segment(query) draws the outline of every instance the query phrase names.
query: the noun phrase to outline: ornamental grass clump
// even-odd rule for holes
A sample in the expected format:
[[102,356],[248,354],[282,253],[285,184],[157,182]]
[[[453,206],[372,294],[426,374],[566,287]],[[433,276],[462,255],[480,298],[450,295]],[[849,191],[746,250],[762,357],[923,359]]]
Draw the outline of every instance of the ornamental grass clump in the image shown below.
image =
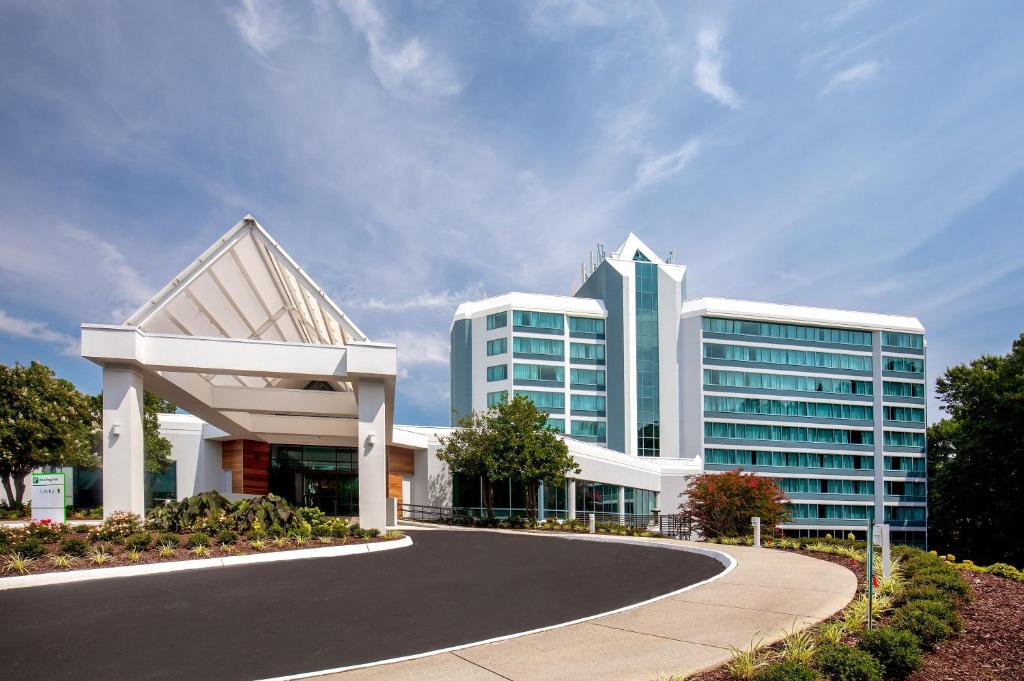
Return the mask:
[[141,554],[139,550],[133,549],[128,549],[124,555],[127,561],[131,563],[138,563],[141,558]]
[[732,677],[741,681],[752,681],[759,670],[767,665],[769,661],[759,650],[764,638],[751,641],[745,649],[729,646],[730,659],[725,666]]
[[27,574],[35,559],[19,553],[14,553],[6,556],[3,563],[5,571],[17,574]]
[[817,649],[814,631],[810,629],[797,630],[794,625],[793,629],[784,633],[780,655],[783,661],[794,662],[803,665],[809,664]]
[[105,546],[101,544],[96,544],[91,550],[88,557],[90,562],[95,565],[103,565],[112,560],[112,555],[106,550]]
[[74,558],[65,554],[56,554],[49,557],[50,562],[53,567],[59,569],[68,569],[72,567]]
[[175,547],[170,544],[165,543],[161,543],[158,547],[157,551],[160,558],[170,558],[175,556]]
[[839,645],[848,632],[843,621],[836,621],[821,625],[818,629],[818,640],[821,645]]
[[862,650],[868,653],[882,665],[884,678],[896,681],[902,681],[910,676],[913,672],[922,667],[923,662],[920,644],[916,636],[911,632],[890,626],[885,626],[863,632],[857,645]]

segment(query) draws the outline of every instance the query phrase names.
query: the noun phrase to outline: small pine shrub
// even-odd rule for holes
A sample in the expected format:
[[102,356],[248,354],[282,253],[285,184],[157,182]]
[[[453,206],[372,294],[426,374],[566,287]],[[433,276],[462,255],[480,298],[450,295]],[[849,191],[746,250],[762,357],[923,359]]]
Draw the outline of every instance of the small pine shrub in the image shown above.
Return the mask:
[[799,662],[788,661],[771,664],[756,673],[753,677],[754,681],[816,681],[817,677],[816,673],[807,665]]
[[180,537],[176,533],[168,532],[157,535],[157,546],[169,546],[172,548],[177,548],[180,543]]
[[890,623],[895,628],[910,632],[918,639],[925,650],[932,650],[940,643],[955,636],[962,627],[962,622],[956,612],[946,604],[938,601],[913,601],[897,610]]
[[881,664],[885,678],[897,681],[902,681],[922,666],[922,653],[918,639],[913,633],[890,626],[883,626],[863,633],[857,647],[871,655]]
[[40,539],[35,537],[28,537],[19,542],[15,547],[15,553],[20,554],[26,558],[33,559],[37,559],[46,555],[47,551],[46,547]]
[[236,543],[238,539],[238,533],[232,530],[225,529],[218,532],[215,539],[217,544],[224,545],[232,545]]
[[127,536],[124,540],[124,544],[127,550],[138,552],[146,551],[152,545],[152,536],[147,532],[139,532]]
[[990,574],[1001,577],[1012,579],[1019,581],[1024,580],[1024,574],[1014,566],[1004,563],[996,563],[984,568],[984,571]]
[[82,557],[86,555],[88,551],[88,546],[86,542],[77,538],[69,538],[62,541],[59,546],[59,552],[64,555],[78,557]]
[[950,594],[960,601],[967,601],[970,597],[970,587],[960,574],[952,571],[946,573],[934,572],[920,573],[915,575],[908,583],[908,588],[923,586],[935,587]]
[[191,549],[198,547],[209,547],[211,544],[211,540],[208,534],[201,532],[195,532],[187,536],[187,547]]
[[830,646],[819,651],[815,657],[815,665],[822,677],[831,681],[881,681],[882,677],[881,665],[870,654],[852,647],[842,646]]

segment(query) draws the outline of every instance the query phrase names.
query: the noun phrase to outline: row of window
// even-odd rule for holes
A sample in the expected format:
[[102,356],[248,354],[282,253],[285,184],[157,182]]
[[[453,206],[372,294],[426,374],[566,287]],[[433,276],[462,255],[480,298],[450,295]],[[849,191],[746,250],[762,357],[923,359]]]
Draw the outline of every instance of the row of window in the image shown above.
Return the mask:
[[917,358],[883,356],[883,370],[887,371],[908,373],[923,374],[924,370],[924,364],[923,359]]
[[[551,354],[561,357],[564,348],[563,341],[551,341],[547,339],[530,339],[517,337],[515,341],[521,341],[515,344],[516,352],[526,352],[532,354]],[[600,344],[571,342],[570,347],[570,358],[602,362],[605,358],[605,346]],[[488,356],[493,356],[508,353],[508,337],[496,338],[486,342],[486,352]],[[535,344],[527,341],[542,341]]]
[[[517,327],[534,328],[560,331],[564,329],[564,315],[557,313],[552,313],[532,311],[513,310],[513,325]],[[605,319],[576,317],[569,316],[569,330],[573,333],[584,333],[601,336],[605,333]],[[508,323],[507,310],[487,315],[486,320],[486,328],[490,330],[506,327]]]
[[884,456],[884,462],[885,470],[890,471],[922,473],[926,471],[926,459],[923,457],[912,457]]
[[[551,409],[564,410],[565,404],[563,392],[516,390],[516,394],[524,396],[531,400],[540,409]],[[606,411],[606,397],[599,395],[590,395],[572,394],[570,399],[571,409],[577,411],[600,413]],[[487,407],[492,407],[504,402],[508,401],[508,391],[487,392]]]
[[752,388],[768,390],[777,390],[839,394],[872,395],[873,390],[872,381],[775,374],[770,374],[712,369],[704,369],[704,385]]
[[921,423],[925,423],[925,410],[921,408],[894,406],[883,406],[883,419],[889,421],[895,421]]
[[827,403],[716,396],[704,396],[704,412],[725,413],[739,413],[765,415],[860,420],[873,420],[873,406],[851,403]]
[[605,360],[605,346],[600,344],[570,342],[570,359],[581,359],[602,362]]
[[887,381],[883,381],[883,395],[891,397],[910,397],[919,398],[924,396],[925,386],[923,383],[914,383]]
[[[606,440],[606,424],[603,422],[572,420],[570,425],[571,431],[571,435],[581,437],[595,438],[602,441]],[[565,434],[565,419],[561,418],[550,418],[546,420],[548,428],[553,430],[561,434]]]
[[821,479],[815,478],[778,478],[774,480],[784,493],[829,494],[870,495],[874,494],[874,483],[870,480]]
[[871,347],[871,332],[833,328],[727,319],[704,317],[703,322],[704,332],[773,338]]
[[514,336],[513,339],[513,352],[535,355],[543,355],[560,358],[564,358],[564,344],[562,340]]
[[561,314],[529,311],[513,310],[513,326],[518,327],[536,328],[547,330],[563,331],[564,316]]
[[925,445],[925,434],[921,432],[893,431],[885,431],[884,436],[884,444],[888,446],[893,446],[923,448]]
[[709,448],[705,450],[705,463],[726,465],[805,468],[852,470],[874,470],[874,461],[872,456],[799,452],[759,451],[761,450],[738,450]]
[[564,383],[564,367],[557,365],[544,365],[515,363],[513,366],[513,379],[540,381],[548,381]]
[[571,394],[571,409],[574,411],[580,411],[602,413],[606,411],[606,397],[599,395],[591,395]]
[[[791,504],[792,516],[793,520],[806,519],[831,519],[854,520],[867,520],[871,512],[871,507],[866,505],[808,504]],[[885,506],[885,521],[924,521],[926,513],[925,507]]]
[[892,496],[918,497],[923,498],[927,496],[927,492],[926,483],[922,481],[885,481],[884,485],[885,495]]
[[705,422],[705,436],[711,438],[778,441],[866,445],[873,444],[873,432],[869,430],[858,430],[785,426],[737,423]]
[[924,345],[924,340],[922,334],[917,334],[886,331],[882,333],[882,345],[887,347],[902,348],[923,349]]
[[872,371],[872,357],[865,355],[852,355],[839,353],[795,350],[765,347],[731,345],[712,343],[705,343],[703,352],[704,358],[734,361],[799,366],[867,371]]

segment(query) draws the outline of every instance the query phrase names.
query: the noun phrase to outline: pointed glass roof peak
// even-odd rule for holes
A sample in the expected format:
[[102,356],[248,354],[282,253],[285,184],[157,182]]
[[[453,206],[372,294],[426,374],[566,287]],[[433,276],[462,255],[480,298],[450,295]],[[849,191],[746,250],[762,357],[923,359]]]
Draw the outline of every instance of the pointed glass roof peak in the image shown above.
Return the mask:
[[644,262],[652,262],[642,251],[638,249],[635,253],[632,259],[635,261]]

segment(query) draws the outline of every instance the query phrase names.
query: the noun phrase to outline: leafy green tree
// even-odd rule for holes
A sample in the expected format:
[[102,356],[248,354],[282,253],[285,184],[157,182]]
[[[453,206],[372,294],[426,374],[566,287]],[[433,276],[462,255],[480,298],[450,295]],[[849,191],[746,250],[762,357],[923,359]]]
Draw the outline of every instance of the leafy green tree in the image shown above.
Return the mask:
[[547,424],[547,414],[538,410],[535,404],[526,397],[516,396],[513,400],[499,404],[482,413],[474,411],[459,422],[459,428],[442,440],[442,446],[437,455],[455,473],[482,476],[485,490],[485,506],[488,516],[493,515],[493,481],[509,479],[526,487],[527,517],[533,520],[537,517],[539,483],[554,486],[563,484],[567,475],[581,470],[569,454],[566,445]]
[[721,536],[734,537],[747,535],[752,532],[751,517],[760,517],[764,528],[772,529],[787,520],[790,514],[783,493],[771,478],[746,474],[739,470],[720,473],[707,473],[695,476],[690,481],[686,490],[682,495],[681,512],[688,514],[698,523],[704,536]]
[[1024,543],[1019,540],[1024,523],[1024,337],[1023,333],[1013,344],[1008,355],[983,356],[966,365],[951,367],[937,380],[937,391],[944,411],[950,416],[929,427],[929,543],[943,553],[951,553],[985,563],[1001,561],[1017,564],[1024,563]]
[[53,371],[44,365],[33,361],[30,366],[16,364],[12,367],[0,364],[0,479],[8,498],[18,505],[23,502],[25,489],[24,478],[31,471],[43,466],[76,466],[95,467],[99,462],[91,446],[93,420],[90,399],[78,391],[71,382],[56,377]]

